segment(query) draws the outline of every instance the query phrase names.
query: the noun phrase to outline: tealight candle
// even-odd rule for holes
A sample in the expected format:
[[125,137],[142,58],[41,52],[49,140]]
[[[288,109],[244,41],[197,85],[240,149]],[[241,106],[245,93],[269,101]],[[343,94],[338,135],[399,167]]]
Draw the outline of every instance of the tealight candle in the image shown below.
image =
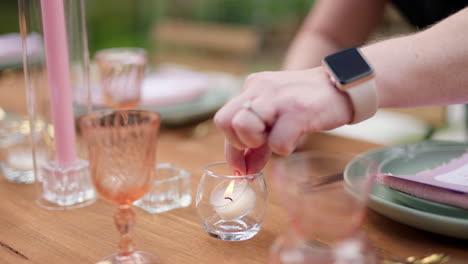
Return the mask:
[[210,202],[218,215],[225,220],[230,220],[239,218],[247,214],[255,207],[256,197],[255,191],[250,187],[247,180],[238,180],[234,179],[232,180],[226,180],[217,185],[212,192],[210,196]]

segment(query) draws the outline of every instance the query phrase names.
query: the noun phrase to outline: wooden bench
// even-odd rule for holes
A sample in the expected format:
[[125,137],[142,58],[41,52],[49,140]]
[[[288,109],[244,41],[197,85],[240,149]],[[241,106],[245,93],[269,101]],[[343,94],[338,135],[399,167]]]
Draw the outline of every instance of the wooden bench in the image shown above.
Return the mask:
[[199,70],[218,71],[222,71],[240,74],[245,72],[250,60],[257,50],[260,42],[260,38],[255,29],[250,26],[207,23],[179,20],[168,20],[160,23],[155,27],[154,34],[155,41],[157,45],[156,57],[157,63],[172,63],[186,65]]

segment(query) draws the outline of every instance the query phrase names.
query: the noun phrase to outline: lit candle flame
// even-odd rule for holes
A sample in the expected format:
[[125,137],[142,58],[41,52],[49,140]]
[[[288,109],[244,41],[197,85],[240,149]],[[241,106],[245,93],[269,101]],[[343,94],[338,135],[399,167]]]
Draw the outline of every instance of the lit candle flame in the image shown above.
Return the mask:
[[231,180],[231,181],[226,189],[224,194],[225,198],[226,199],[227,199],[231,200],[232,203],[232,199],[230,196],[232,195],[234,188],[235,180]]

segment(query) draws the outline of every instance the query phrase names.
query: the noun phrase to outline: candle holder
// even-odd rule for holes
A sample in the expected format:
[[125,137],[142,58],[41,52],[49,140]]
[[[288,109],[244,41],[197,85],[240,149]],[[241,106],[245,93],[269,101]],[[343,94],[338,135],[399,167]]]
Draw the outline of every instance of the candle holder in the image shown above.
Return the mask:
[[155,174],[158,178],[154,180],[148,193],[133,204],[152,214],[162,213],[171,210],[178,208],[187,207],[191,204],[192,199],[191,194],[190,173],[180,168],[178,168],[168,163],[163,163],[155,165]]
[[[41,126],[37,126],[34,130],[30,128],[28,120],[20,117],[14,118],[13,117],[5,120],[0,129],[0,170],[7,180],[12,183],[29,184],[34,183],[34,169],[33,162],[32,147],[30,138],[32,133],[41,131]],[[44,153],[38,153],[37,158],[37,163],[42,163],[44,160]]]
[[241,241],[249,239],[255,236],[261,229],[267,207],[268,197],[268,191],[264,179],[263,172],[247,175],[234,175],[227,163],[220,162],[207,165],[201,178],[198,188],[196,201],[196,205],[200,222],[205,231],[211,236],[222,240],[231,241]]
[[[23,44],[23,66],[27,91],[27,101],[30,126],[41,128],[30,135],[32,146],[35,181],[38,191],[37,204],[43,208],[52,209],[69,209],[81,207],[88,205],[95,201],[96,197],[89,173],[89,165],[85,158],[86,152],[80,152],[77,146],[76,127],[74,117],[73,104],[75,94],[86,95],[89,103],[89,56],[87,46],[87,42],[83,0],[18,0],[19,5],[20,25]],[[31,42],[31,34],[42,40],[43,44],[40,49]],[[91,110],[88,102],[88,111]]]
[[[302,153],[297,153],[279,160],[274,164],[272,176],[276,191],[280,194],[282,205],[289,219],[289,230],[277,238],[271,248],[268,264],[293,263],[303,264],[343,263],[357,263],[376,264],[376,254],[361,230],[362,223],[365,219],[368,196],[378,169],[377,163],[371,159],[363,157],[357,160],[353,167],[348,166],[349,162],[354,158],[351,154],[311,151]],[[353,179],[353,189],[348,185],[344,179],[343,175],[351,170],[357,175]]]

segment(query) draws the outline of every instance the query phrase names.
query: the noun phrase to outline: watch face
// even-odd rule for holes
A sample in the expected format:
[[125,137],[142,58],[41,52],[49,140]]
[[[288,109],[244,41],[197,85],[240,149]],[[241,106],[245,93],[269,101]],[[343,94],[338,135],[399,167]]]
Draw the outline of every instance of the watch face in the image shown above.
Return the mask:
[[360,53],[357,48],[350,48],[328,56],[324,58],[324,62],[329,68],[339,84],[342,85],[346,85],[372,74],[373,70]]

